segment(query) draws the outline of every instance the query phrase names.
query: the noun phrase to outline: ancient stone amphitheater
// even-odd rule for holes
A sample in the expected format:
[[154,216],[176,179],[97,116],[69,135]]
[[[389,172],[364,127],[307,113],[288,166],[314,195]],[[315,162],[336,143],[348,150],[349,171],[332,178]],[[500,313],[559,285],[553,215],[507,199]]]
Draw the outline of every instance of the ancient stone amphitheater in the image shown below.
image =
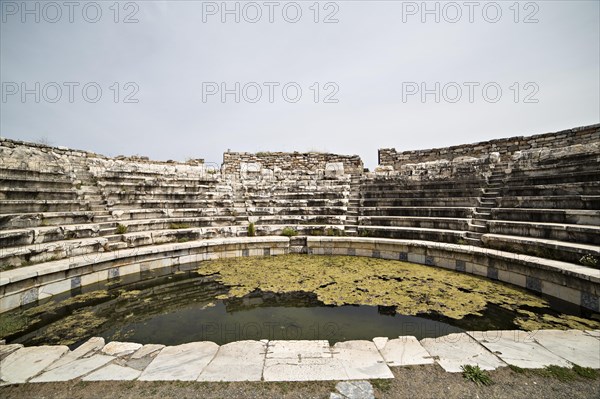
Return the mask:
[[359,157],[316,153],[225,153],[220,170],[206,166],[202,161],[160,162],[138,157],[111,158],[89,152],[2,139],[0,145],[0,312],[99,281],[162,267],[189,268],[201,260],[223,257],[293,253],[354,255],[397,259],[485,276],[553,296],[598,312],[600,307],[600,172],[600,124],[553,133],[504,139],[438,149],[400,152],[381,148],[377,170],[367,173]]

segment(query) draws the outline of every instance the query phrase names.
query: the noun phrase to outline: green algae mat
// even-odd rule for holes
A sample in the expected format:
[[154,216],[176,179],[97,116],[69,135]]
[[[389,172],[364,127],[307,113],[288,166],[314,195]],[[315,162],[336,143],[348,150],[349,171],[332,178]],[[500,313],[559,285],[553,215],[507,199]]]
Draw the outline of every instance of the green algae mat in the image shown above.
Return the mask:
[[287,255],[272,257],[246,257],[200,262],[192,270],[182,271],[176,267],[154,271],[150,274],[125,276],[92,286],[82,287],[82,292],[73,292],[0,315],[0,339],[28,345],[63,344],[75,346],[93,336],[102,336],[108,341],[127,341],[170,345],[207,340],[220,344],[245,339],[328,339],[331,343],[354,339],[371,339],[377,336],[415,335],[418,339],[467,330],[525,329],[600,329],[600,315],[517,287],[480,277],[439,268],[396,261],[360,257]]
[[523,329],[530,330],[546,328],[567,329],[594,329],[600,327],[600,320],[593,320],[566,314],[550,314],[537,312],[550,309],[549,301],[526,290],[488,279],[435,267],[419,265],[406,262],[363,257],[287,255],[274,257],[251,257],[216,260],[201,263],[197,273],[205,275],[219,274],[218,280],[230,288],[229,294],[220,298],[241,297],[255,290],[278,292],[288,292],[301,291],[314,293],[325,305],[365,305],[394,306],[398,314],[411,315],[434,313],[453,319],[461,319],[467,316],[480,316],[490,303],[517,313],[513,323]]

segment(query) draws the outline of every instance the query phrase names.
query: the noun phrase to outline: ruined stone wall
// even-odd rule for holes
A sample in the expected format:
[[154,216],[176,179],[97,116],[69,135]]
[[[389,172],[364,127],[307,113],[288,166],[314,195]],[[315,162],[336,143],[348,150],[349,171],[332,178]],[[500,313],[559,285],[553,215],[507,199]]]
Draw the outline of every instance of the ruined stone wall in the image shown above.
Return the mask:
[[269,169],[275,173],[281,172],[300,171],[311,172],[326,171],[330,174],[362,174],[363,170],[363,163],[359,156],[355,155],[350,156],[326,153],[303,153],[295,152],[291,153],[281,152],[252,153],[242,152],[226,152],[223,156],[222,174],[234,174],[250,172],[260,172],[261,169]]
[[600,141],[600,124],[576,128],[553,133],[540,134],[526,137],[521,136],[442,148],[398,152],[395,148],[379,150],[379,166],[391,166],[397,169],[402,165],[440,160],[452,160],[459,157],[481,157],[495,152],[499,153],[502,160],[508,160],[515,152],[541,148],[551,149],[580,144],[585,144]]
[[155,161],[143,156],[118,156],[113,158],[92,152],[59,146],[52,146],[4,138],[0,138],[0,165],[4,168],[18,168],[32,170],[69,173],[74,171],[74,165],[78,166],[88,164],[91,168],[92,164],[106,165],[104,164],[122,165],[123,169],[146,169],[158,172],[170,170],[176,171],[178,167],[202,166],[205,162],[201,159],[194,159],[186,162],[166,161]]

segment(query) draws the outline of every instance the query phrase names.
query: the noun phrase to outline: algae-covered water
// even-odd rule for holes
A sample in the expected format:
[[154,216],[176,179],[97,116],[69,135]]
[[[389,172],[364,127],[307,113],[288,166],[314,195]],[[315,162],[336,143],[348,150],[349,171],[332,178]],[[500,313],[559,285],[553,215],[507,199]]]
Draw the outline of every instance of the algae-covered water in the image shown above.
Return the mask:
[[287,255],[287,256],[234,258],[199,263],[192,270],[182,271],[175,267],[129,276],[95,285],[17,310],[0,315],[0,337],[30,345],[63,344],[75,346],[94,335],[113,340],[172,345],[189,342],[207,340],[220,344],[246,339],[325,339],[334,342],[383,336],[392,338],[403,335],[413,335],[418,338],[435,337],[466,330],[516,329],[532,330],[542,328],[567,329],[600,329],[600,315],[583,309],[512,286],[482,278],[438,268],[395,261],[356,257]]

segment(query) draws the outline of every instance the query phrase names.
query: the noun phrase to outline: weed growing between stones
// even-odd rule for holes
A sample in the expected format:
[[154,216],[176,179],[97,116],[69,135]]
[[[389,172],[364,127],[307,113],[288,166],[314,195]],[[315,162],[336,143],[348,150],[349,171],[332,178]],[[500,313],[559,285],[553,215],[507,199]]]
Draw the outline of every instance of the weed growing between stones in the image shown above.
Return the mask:
[[249,237],[254,237],[256,234],[255,225],[254,223],[250,223],[248,226],[247,235]]
[[128,228],[128,227],[122,224],[118,224],[116,228],[117,235],[118,234],[125,234],[127,232]]
[[573,371],[578,375],[581,377],[588,379],[597,379],[600,377],[600,373],[596,370],[592,368],[586,367],[582,367],[578,365],[574,365],[573,367]]
[[600,260],[596,257],[590,254],[582,256],[579,261],[582,265],[595,268],[600,268]]
[[493,384],[493,382],[488,373],[484,370],[480,369],[480,367],[476,365],[477,366],[467,365],[462,365],[461,368],[463,371],[462,375],[466,380],[471,381],[479,385],[485,385],[485,386]]
[[392,380],[388,379],[373,379],[375,380],[370,380],[370,382],[374,388],[375,388],[382,392],[386,392],[390,391],[392,383]]
[[285,227],[282,232],[281,234],[284,236],[290,237],[298,235],[298,232],[294,229],[290,227]]

